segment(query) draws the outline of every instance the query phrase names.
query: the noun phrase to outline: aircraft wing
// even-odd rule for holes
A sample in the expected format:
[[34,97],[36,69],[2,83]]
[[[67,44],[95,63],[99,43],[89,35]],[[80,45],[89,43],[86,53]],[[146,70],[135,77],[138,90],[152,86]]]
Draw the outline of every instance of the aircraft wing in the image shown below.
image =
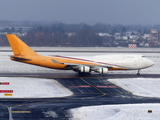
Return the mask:
[[108,71],[108,69],[113,68],[111,66],[107,66],[95,65],[78,64],[70,63],[62,63],[66,65],[66,68],[71,69],[77,72],[83,72],[81,73],[86,72],[91,72],[92,71],[100,73],[105,73],[103,72],[107,73]]
[[97,72],[102,74],[107,73],[108,73],[108,69],[112,68],[112,66],[97,65],[92,65],[82,64],[68,63],[61,63],[53,59],[51,60],[55,63],[63,64],[67,66],[64,66],[68,69],[70,69],[74,71],[84,73],[88,73],[92,71]]

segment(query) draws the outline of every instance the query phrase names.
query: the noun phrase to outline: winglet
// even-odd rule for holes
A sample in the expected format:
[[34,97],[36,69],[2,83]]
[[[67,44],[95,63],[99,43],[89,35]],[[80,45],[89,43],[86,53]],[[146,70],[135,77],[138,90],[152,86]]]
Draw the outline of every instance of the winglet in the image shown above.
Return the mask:
[[6,36],[8,40],[14,54],[14,55],[19,56],[37,56],[38,54],[27,45],[20,39],[15,35],[13,34],[7,34]]

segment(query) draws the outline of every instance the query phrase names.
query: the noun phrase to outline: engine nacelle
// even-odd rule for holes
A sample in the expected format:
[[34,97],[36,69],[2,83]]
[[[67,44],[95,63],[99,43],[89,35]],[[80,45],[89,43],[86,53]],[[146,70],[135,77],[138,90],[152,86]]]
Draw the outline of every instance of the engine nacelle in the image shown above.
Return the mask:
[[90,72],[90,67],[86,66],[81,66],[79,69],[79,71],[83,73],[87,73]]
[[98,71],[100,74],[107,74],[108,72],[108,68],[99,68]]

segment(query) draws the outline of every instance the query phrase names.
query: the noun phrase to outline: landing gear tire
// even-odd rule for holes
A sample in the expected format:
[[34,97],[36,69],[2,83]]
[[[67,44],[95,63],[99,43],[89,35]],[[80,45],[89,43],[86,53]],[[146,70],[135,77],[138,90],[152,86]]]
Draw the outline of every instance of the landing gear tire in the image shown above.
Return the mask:
[[78,72],[78,75],[91,75],[91,73],[90,73]]
[[137,76],[140,76],[140,73],[137,73]]
[[137,76],[140,76],[140,70],[138,70]]

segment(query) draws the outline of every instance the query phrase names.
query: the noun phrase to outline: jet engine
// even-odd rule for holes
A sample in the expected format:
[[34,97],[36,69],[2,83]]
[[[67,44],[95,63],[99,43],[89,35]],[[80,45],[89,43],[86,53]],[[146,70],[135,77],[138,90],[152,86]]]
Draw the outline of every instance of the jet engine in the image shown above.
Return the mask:
[[86,73],[90,72],[90,67],[86,66],[81,66],[79,69],[80,72],[82,73]]
[[97,71],[98,73],[103,74],[107,74],[108,72],[108,68],[99,68]]

